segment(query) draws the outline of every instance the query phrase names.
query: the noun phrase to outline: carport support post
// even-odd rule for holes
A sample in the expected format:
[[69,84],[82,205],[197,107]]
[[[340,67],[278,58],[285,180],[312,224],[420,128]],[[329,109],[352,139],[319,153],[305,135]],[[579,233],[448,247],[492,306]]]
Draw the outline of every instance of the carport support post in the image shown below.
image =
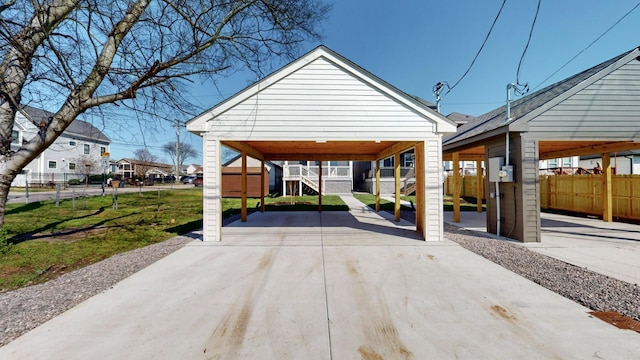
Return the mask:
[[375,177],[375,183],[376,181],[375,187],[376,203],[375,207],[375,211],[378,212],[380,211],[380,188],[381,190],[380,181],[380,160],[378,159],[376,160]]
[[460,222],[460,183],[461,183],[459,167],[459,153],[455,151],[452,155],[452,163],[454,180],[453,191],[453,220],[456,224]]
[[612,183],[611,185],[612,177],[612,171],[610,161],[610,153],[602,153],[602,165],[603,169],[602,178],[602,203],[603,207],[602,211],[603,221],[606,222],[612,222]]
[[416,189],[415,193],[416,195],[415,218],[416,231],[420,233],[424,237],[424,228],[425,220],[424,216],[425,212],[425,178],[424,173],[425,163],[424,165],[425,157],[425,145],[423,141],[416,144],[414,165],[415,169],[415,179]]
[[319,161],[318,176],[318,189],[319,187],[318,196],[318,212],[322,212],[322,172],[323,174],[322,167],[322,161]]
[[241,170],[241,222],[247,222],[247,153],[243,150],[241,154],[242,161]]
[[477,212],[481,212],[483,211],[482,204],[483,192],[483,188],[484,182],[482,181],[483,179],[483,170],[481,166],[481,161],[477,159],[476,164],[476,192]]
[[261,190],[260,191],[261,195],[260,200],[261,208],[260,206],[260,211],[263,212],[265,211],[265,194],[264,190],[265,170],[265,162],[263,158],[261,161],[261,169],[260,186]]
[[394,155],[394,164],[395,186],[395,203],[394,205],[395,221],[399,221],[400,219],[400,181],[400,153],[396,152]]

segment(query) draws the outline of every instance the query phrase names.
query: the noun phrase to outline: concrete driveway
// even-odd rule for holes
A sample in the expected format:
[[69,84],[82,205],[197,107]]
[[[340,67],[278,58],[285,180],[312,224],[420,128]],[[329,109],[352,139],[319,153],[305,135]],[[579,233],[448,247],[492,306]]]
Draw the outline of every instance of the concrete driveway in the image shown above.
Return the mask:
[[452,241],[420,242],[408,223],[397,224],[365,209],[353,206],[350,212],[272,212],[251,214],[247,223],[235,222],[223,229],[223,243],[194,242],[119,283],[111,289],[94,297],[26,334],[0,349],[1,359],[426,359],[582,359],[587,358],[626,359],[637,358],[640,353],[640,334],[616,328],[587,314],[589,310],[462,248]]
[[[542,254],[633,284],[640,284],[640,225],[618,222],[607,222],[594,218],[583,218],[542,212],[541,217],[541,243],[526,243],[514,242]],[[463,212],[459,223],[453,223],[453,212],[445,212],[445,221],[454,225],[478,232],[486,232],[486,213],[468,212]]]

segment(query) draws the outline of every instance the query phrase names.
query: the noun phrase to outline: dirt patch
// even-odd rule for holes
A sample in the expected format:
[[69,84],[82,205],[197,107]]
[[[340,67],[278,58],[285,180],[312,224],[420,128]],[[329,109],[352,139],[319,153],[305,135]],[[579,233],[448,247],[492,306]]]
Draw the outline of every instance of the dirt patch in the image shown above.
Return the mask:
[[633,330],[640,333],[640,322],[635,320],[620,313],[611,311],[607,312],[603,312],[593,311],[595,312],[590,312],[590,314],[600,319],[621,329]]
[[105,226],[100,227],[82,228],[61,230],[59,231],[31,234],[28,240],[38,240],[53,243],[70,243],[101,235],[106,235],[110,228]]

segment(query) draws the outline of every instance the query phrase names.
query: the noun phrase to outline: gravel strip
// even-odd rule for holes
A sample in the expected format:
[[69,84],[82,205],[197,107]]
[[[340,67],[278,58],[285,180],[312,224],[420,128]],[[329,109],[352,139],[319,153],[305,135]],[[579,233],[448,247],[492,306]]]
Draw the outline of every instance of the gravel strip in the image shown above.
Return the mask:
[[[606,311],[617,312],[640,322],[640,286],[620,280],[532,251],[521,245],[507,240],[498,240],[483,233],[467,230],[450,224],[444,223],[444,237],[457,243],[466,249],[484,257],[493,262],[521,276],[586,307],[594,311]],[[402,218],[415,224],[415,212],[405,210],[400,212]]]
[[[63,275],[48,282],[0,294],[0,346],[5,345],[14,339],[85,300],[110,288],[120,281],[176,250],[198,237],[194,234],[187,234],[156,244],[117,255],[86,267]],[[483,234],[462,229],[445,223],[445,237],[467,249],[484,257],[544,287],[595,311],[615,311],[640,321],[640,286],[622,281],[537,253],[517,244],[488,237]],[[413,222],[413,212],[403,210],[402,217]],[[235,220],[230,218],[226,222]]]
[[180,248],[197,238],[193,233],[169,239],[163,242],[119,254],[77,270],[64,274],[59,277],[44,283],[31,286],[0,294],[0,346],[4,346],[14,339],[45,322],[93,296],[109,289],[122,280]]
[[484,236],[476,232],[466,230],[449,224],[445,224],[445,237],[507,269],[548,289],[595,311],[614,311],[640,321],[640,286],[610,277],[530,250],[523,246],[507,241]]

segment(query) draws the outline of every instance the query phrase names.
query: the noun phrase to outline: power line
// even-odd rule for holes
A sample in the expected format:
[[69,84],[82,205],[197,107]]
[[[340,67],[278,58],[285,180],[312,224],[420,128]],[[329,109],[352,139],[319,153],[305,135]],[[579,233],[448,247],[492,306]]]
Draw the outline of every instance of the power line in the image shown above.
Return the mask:
[[503,2],[484,40],[481,46],[467,69],[463,74],[460,79],[455,82],[453,86],[449,87],[447,83],[443,82],[442,84],[447,84],[448,90],[445,94],[446,96],[452,90],[464,79],[471,69],[476,61],[487,42],[497,21],[500,16],[503,9],[506,3],[506,0],[503,0]]
[[629,15],[637,8],[640,6],[640,2],[639,2],[612,25],[607,29],[603,33],[590,43],[590,44],[580,51],[568,61],[550,75],[532,89],[534,90],[536,89],[547,81],[559,72],[565,67],[593,45],[603,37]]
[[535,25],[537,20],[541,4],[541,0],[538,0],[536,11],[534,16],[526,44],[520,59],[517,70],[516,79],[516,84],[521,87],[524,87],[525,91],[528,91],[528,84],[520,84],[520,70],[530,43]]

